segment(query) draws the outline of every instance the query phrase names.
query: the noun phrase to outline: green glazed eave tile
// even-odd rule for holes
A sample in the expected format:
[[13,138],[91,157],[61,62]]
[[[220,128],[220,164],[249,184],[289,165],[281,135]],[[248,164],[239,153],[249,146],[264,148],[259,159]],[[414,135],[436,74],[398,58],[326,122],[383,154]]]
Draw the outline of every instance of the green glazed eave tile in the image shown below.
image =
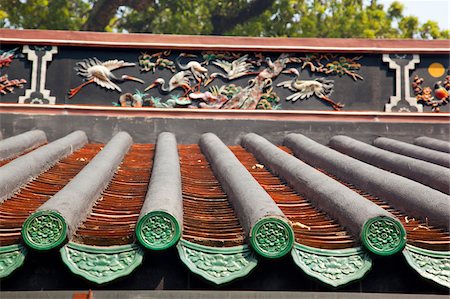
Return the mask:
[[450,288],[450,251],[436,251],[424,249],[408,244],[404,247],[403,253],[409,265],[414,269],[422,276],[448,288]]
[[21,266],[22,266],[27,252],[25,247],[20,244],[15,245],[5,246],[0,247],[0,279],[8,276],[14,271]]
[[258,260],[252,250],[247,245],[219,248],[211,247],[200,245],[181,239],[177,245],[179,255],[184,264],[193,272],[201,276],[205,279],[218,285],[229,282],[235,279],[243,277],[249,274],[252,269],[257,265]]
[[353,281],[359,280],[372,268],[372,261],[369,254],[365,250],[360,247],[347,249],[335,250],[318,249],[297,243],[295,243],[291,253],[295,263],[307,274],[333,287],[337,287],[345,285]]
[[69,268],[72,272],[98,284],[109,282],[123,276],[129,275],[134,270],[142,263],[143,255],[143,251],[140,246],[133,244],[118,246],[111,246],[105,247],[84,245],[70,242],[60,249],[61,256],[63,261]]

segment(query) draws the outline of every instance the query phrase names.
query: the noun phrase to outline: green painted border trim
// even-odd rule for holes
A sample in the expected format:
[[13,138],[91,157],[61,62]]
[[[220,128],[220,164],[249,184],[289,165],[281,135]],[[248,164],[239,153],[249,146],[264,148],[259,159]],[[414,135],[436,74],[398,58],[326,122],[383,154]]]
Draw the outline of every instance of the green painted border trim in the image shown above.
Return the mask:
[[[139,220],[136,227],[135,232],[137,238],[141,245],[142,245],[146,248],[153,250],[164,250],[169,248],[179,241],[181,236],[181,232],[180,225],[176,218],[172,215],[164,211],[151,211],[141,218]],[[170,230],[173,232],[168,239],[166,236],[166,241],[161,244],[157,244],[149,242],[145,236],[143,230],[147,225],[148,220],[155,216],[162,217],[168,219],[171,224]],[[154,232],[156,228],[152,228]],[[164,237],[162,234],[161,237]]]
[[[406,241],[406,232],[402,224],[398,221],[389,217],[382,216],[378,216],[370,219],[364,223],[363,228],[361,234],[361,238],[362,242],[366,249],[375,254],[382,256],[386,256],[393,255],[401,251],[405,247]],[[376,222],[379,222],[392,224],[397,230],[398,240],[394,240],[396,241],[395,247],[391,249],[380,249],[375,247],[369,237],[370,226]],[[383,236],[387,232],[383,232]],[[376,237],[380,239],[381,236]],[[381,238],[383,240],[385,238]]]
[[[39,250],[49,250],[58,246],[63,243],[66,238],[67,232],[67,226],[64,219],[58,212],[54,211],[38,211],[29,216],[24,223],[21,231],[22,237],[26,245],[34,249]],[[45,216],[57,218],[55,219],[60,222],[61,227],[59,230],[57,238],[50,243],[45,244],[41,244],[33,240],[29,233],[30,228],[33,224],[37,217]]]
[[[294,242],[294,233],[292,228],[287,222],[280,218],[270,217],[266,217],[257,221],[251,230],[250,239],[250,243],[255,251],[260,255],[267,258],[280,258],[290,252],[293,246]],[[272,252],[263,248],[261,242],[257,237],[261,228],[270,223],[278,224],[282,226],[287,239],[285,244],[281,244],[282,247],[278,250],[272,250]],[[274,241],[280,241],[279,235],[284,233],[279,231],[278,232],[278,236],[273,233],[270,237],[274,238]]]
[[181,238],[177,245],[179,255],[183,263],[194,273],[199,275],[205,279],[219,285],[246,276],[256,267],[258,260],[256,256],[247,245],[218,248],[205,246],[193,243]]
[[406,260],[411,267],[415,270],[423,277],[431,280],[450,289],[450,251],[435,251],[424,249],[411,245],[407,244],[403,250],[403,254]]
[[23,265],[27,251],[23,245],[19,244],[4,246],[0,247],[0,279],[8,276],[15,270]]
[[337,250],[330,250],[315,248],[304,245],[295,242],[291,252],[294,262],[307,274],[326,284],[336,287],[342,286],[354,281],[362,279],[372,267],[372,260],[368,252],[361,247]]
[[103,247],[86,245],[69,242],[59,250],[63,261],[69,268],[72,272],[83,277],[88,280],[98,284],[102,284],[130,274],[133,271],[142,263],[143,255],[143,250],[136,243],[120,246],[113,246]]

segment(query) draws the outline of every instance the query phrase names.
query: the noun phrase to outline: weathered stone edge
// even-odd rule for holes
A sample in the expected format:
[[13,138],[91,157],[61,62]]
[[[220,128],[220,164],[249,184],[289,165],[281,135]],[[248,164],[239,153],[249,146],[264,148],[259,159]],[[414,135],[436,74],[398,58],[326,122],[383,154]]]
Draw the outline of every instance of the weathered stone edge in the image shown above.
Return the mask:
[[[400,231],[405,232],[400,222],[391,214],[340,183],[280,149],[262,137],[253,133],[244,136],[241,142],[244,147],[255,155],[256,158],[273,172],[283,178],[299,193],[307,197],[316,207],[330,215],[335,219],[355,236],[365,240],[366,236],[363,232],[367,226],[373,219],[377,219],[381,216],[396,224]],[[396,251],[387,253],[392,254],[401,250],[405,243],[404,234],[396,245]],[[374,253],[384,255],[385,253],[374,249],[371,242],[364,243],[367,248]]]
[[[136,228],[136,236],[140,243],[146,248],[154,250],[163,250],[168,248],[175,244],[180,238],[183,225],[183,203],[180,166],[176,138],[174,134],[167,132],[162,132],[158,137],[156,145],[154,158],[151,178],[145,200],[140,213]],[[166,237],[162,244],[154,244],[145,238],[144,228],[149,230],[154,228],[147,226],[148,221],[153,217],[159,217],[165,219],[166,229],[172,232],[170,237]]]
[[[442,226],[448,230],[450,225],[448,219],[450,219],[450,197],[443,193],[404,177],[386,171],[348,156],[318,143],[300,134],[289,134],[285,139],[285,144],[294,151],[295,155],[300,159],[315,167],[321,168],[332,174],[381,199],[391,204],[396,208],[404,211],[412,216],[419,218],[424,221],[428,221],[431,225]],[[433,197],[433,202],[428,199]]]
[[68,135],[41,147],[27,154],[17,158],[0,168],[0,177],[2,178],[0,182],[0,203],[14,194],[20,187],[51,167],[60,160],[72,153],[86,144],[88,140],[86,134],[82,131],[76,131]]
[[391,152],[371,145],[343,135],[339,135],[331,138],[329,142],[330,147],[342,153],[375,166],[421,183],[449,195],[450,191],[449,178],[450,180],[450,169],[439,165]]
[[47,142],[47,138],[45,133],[41,130],[32,130],[0,141],[0,161],[3,160],[12,158],[17,156],[27,150],[32,149]]
[[432,163],[449,168],[450,168],[450,154],[408,143],[389,138],[383,137],[379,137],[374,140],[373,144],[378,147],[387,150],[403,155],[418,159]]
[[[282,250],[284,254],[288,253],[293,244],[293,231],[288,219],[275,203],[268,193],[264,190],[224,143],[215,135],[211,133],[206,133],[201,136],[199,143],[202,151],[211,165],[213,171],[227,195],[246,234],[250,239],[256,237],[252,235],[253,229],[259,221],[265,221],[264,218],[276,218],[286,223],[285,229],[289,230],[288,234],[292,237],[285,245],[289,247],[287,250]],[[268,258],[278,258],[282,256],[281,254],[263,254]],[[259,242],[251,242],[252,246]],[[261,249],[256,252],[262,253]]]
[[[90,212],[96,200],[107,186],[114,175],[123,158],[132,144],[132,140],[128,133],[120,132],[115,135],[107,144],[100,153],[99,153],[62,189],[36,210],[37,211],[27,218],[35,218],[35,214],[42,211],[55,212],[63,218],[67,228],[67,237],[69,241],[79,225],[87,216]],[[27,239],[27,234],[23,234],[23,238]]]

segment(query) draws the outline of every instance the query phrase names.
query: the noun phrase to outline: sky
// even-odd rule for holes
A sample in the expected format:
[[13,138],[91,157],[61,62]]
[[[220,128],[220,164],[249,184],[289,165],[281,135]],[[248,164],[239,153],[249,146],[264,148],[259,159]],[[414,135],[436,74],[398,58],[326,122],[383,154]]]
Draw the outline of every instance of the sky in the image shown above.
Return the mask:
[[[421,24],[429,20],[436,21],[441,29],[450,29],[450,0],[396,0],[404,4],[405,8],[404,15],[412,15],[418,17]],[[378,0],[378,3],[384,4],[386,9],[394,0]]]

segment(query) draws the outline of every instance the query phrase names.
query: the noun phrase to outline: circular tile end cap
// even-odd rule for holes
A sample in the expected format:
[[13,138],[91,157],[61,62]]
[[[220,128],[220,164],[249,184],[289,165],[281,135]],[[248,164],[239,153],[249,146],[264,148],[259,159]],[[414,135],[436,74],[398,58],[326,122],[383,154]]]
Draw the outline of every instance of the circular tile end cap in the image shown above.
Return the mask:
[[181,233],[180,224],[174,216],[164,211],[152,211],[141,218],[138,222],[136,228],[136,237],[143,246],[151,250],[164,250],[174,245],[181,237]]
[[398,221],[389,217],[378,216],[370,219],[364,224],[361,237],[363,245],[372,253],[382,256],[387,256],[395,254],[402,250],[406,243],[406,233],[402,224]]
[[54,211],[38,211],[27,218],[22,227],[22,237],[25,243],[30,247],[37,250],[49,250],[58,246],[66,239],[67,231],[67,226],[63,217],[58,213]]
[[291,251],[294,241],[294,234],[290,225],[285,221],[283,219],[271,217],[267,217],[260,220],[254,225],[251,231],[250,242],[254,250],[263,257],[270,258],[280,258],[282,257]]

